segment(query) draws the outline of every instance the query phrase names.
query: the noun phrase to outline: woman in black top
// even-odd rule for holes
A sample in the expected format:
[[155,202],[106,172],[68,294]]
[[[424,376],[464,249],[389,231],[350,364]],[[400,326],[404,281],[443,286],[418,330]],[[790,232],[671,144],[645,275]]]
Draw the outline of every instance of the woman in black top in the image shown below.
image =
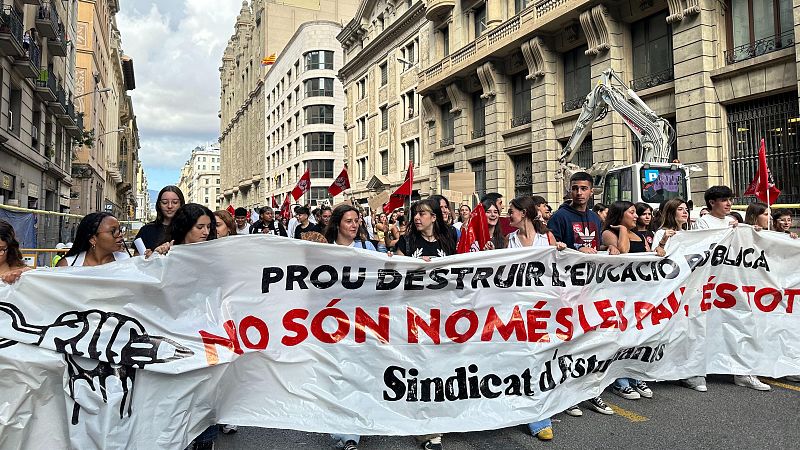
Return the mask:
[[420,258],[430,262],[430,258],[452,255],[456,253],[456,242],[452,227],[445,222],[439,202],[430,198],[417,202],[412,208],[413,225],[408,227],[406,233],[399,238],[396,247],[396,254]]
[[157,215],[155,221],[149,223],[143,226],[139,231],[136,237],[142,239],[146,249],[152,250],[164,243],[170,241],[169,227],[176,212],[185,205],[185,200],[182,191],[176,186],[170,185],[165,187],[159,192],[155,206]]
[[653,215],[653,208],[647,203],[640,202],[635,204],[637,217],[637,223],[634,232],[647,243],[650,248],[653,248],[653,241],[654,233],[652,225]]

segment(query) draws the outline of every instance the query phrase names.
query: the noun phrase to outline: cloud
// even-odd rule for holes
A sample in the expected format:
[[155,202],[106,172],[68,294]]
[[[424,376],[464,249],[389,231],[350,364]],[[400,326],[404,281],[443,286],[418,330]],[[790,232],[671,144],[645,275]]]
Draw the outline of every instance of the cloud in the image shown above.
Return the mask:
[[[123,3],[116,20],[121,33],[123,52],[133,58],[137,88],[130,92],[140,132],[141,144],[140,157],[150,177],[150,168],[157,169],[159,180],[150,180],[151,188],[158,188],[169,177],[168,183],[174,183],[178,178],[180,168],[187,159],[194,147],[217,139],[219,132],[219,71],[222,54],[234,29],[235,21],[242,4],[238,0],[139,0]],[[175,170],[171,178],[167,175],[169,170]]]

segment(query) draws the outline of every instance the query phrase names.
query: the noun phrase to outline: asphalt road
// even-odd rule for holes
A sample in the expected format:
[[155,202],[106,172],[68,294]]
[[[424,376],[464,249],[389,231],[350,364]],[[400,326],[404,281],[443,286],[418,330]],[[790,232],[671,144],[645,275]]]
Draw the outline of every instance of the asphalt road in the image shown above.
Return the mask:
[[[605,449],[612,448],[635,449],[800,449],[800,384],[781,380],[761,379],[773,385],[771,392],[761,392],[733,385],[731,376],[711,376],[708,380],[708,393],[701,393],[667,382],[650,384],[654,392],[654,399],[626,400],[607,391],[602,397],[618,412],[612,416],[600,415],[584,407],[584,415],[578,418],[560,414],[553,418],[555,438],[549,442],[541,442],[529,434],[526,427],[520,426],[491,431],[446,434],[443,439],[444,449]],[[333,448],[329,435],[285,430],[243,427],[234,435],[220,435],[214,447],[218,450],[275,449],[293,448],[326,449]],[[418,449],[412,437],[368,436],[362,438],[359,448],[365,450]]]

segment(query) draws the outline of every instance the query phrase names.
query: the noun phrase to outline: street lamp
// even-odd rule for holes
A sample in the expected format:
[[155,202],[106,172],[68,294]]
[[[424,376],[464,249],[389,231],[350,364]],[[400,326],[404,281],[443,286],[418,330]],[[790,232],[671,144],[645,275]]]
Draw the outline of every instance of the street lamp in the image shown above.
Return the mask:
[[102,88],[104,89],[95,90],[85,93],[81,94],[72,98],[75,100],[84,96],[96,93],[103,93],[112,91],[112,88]]
[[105,135],[112,133],[120,133],[125,131],[127,129],[124,127],[120,127],[120,128],[102,133],[96,137],[98,138]]

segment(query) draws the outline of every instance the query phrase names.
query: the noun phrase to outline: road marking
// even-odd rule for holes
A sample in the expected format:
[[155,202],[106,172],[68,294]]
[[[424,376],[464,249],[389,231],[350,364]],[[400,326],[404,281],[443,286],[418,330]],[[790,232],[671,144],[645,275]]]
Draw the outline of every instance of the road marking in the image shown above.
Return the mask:
[[616,405],[606,402],[608,406],[609,406],[614,410],[615,414],[623,417],[633,422],[639,422],[648,421],[649,418],[641,415],[629,410],[627,410]]
[[767,384],[783,388],[800,392],[800,387],[799,387],[795,385],[788,384],[770,379],[761,379]]

